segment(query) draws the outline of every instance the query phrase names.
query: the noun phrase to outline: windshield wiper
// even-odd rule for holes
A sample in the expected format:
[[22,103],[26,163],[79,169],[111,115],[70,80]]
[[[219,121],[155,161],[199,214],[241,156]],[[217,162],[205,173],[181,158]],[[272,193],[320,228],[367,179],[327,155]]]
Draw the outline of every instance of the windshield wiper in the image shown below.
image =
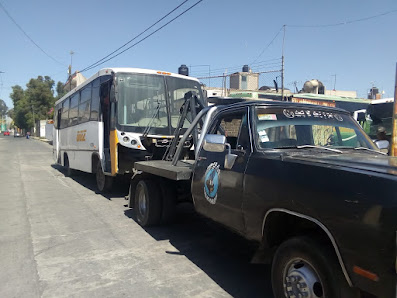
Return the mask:
[[143,137],[146,137],[148,135],[153,123],[155,119],[159,113],[161,106],[160,102],[157,102],[157,106],[155,111],[154,112],[152,117],[151,118],[151,119],[145,128],[143,132]]
[[337,153],[342,153],[340,154],[344,153],[340,150],[326,147],[313,145],[301,145],[299,146],[286,146],[276,147],[273,149],[305,149],[307,148],[318,149],[331,151]]
[[326,147],[314,145],[303,145],[299,146],[296,146],[296,148],[301,149],[310,148],[326,150],[331,151],[337,153],[342,153],[340,154],[344,153],[340,150]]
[[356,148],[351,148],[349,149],[359,150],[363,150],[370,151],[376,153],[382,154],[383,155],[387,155],[386,153],[376,150],[364,147],[354,147]]

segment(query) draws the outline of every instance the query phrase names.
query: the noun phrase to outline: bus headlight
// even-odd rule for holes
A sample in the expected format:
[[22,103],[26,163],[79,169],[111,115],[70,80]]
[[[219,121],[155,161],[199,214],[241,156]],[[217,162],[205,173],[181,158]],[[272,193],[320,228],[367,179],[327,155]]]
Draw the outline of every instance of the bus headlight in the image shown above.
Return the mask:
[[127,143],[128,141],[129,143],[129,137],[128,136],[124,136],[123,139],[123,141]]

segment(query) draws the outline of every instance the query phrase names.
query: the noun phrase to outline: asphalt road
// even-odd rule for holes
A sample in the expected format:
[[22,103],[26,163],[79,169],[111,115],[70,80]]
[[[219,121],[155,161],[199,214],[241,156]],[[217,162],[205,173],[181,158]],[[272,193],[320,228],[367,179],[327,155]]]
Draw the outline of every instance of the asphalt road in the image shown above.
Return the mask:
[[95,182],[92,175],[82,173],[72,178],[65,177],[60,166],[53,165],[52,146],[38,140],[0,136],[0,297],[231,297],[272,297],[270,281],[270,267],[266,265],[249,264],[255,249],[254,244],[197,215],[190,204],[180,205],[175,223],[166,226],[143,229],[134,221],[131,210],[127,206],[124,197],[127,193],[128,185],[116,183],[116,190],[106,197],[95,192]]

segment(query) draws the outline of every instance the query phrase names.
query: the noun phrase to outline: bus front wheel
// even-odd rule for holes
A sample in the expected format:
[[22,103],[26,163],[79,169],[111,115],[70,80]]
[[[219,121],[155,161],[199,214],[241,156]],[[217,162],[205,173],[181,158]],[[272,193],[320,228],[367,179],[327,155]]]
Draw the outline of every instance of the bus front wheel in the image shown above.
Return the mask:
[[114,177],[105,175],[102,169],[101,163],[102,162],[98,161],[96,171],[96,177],[97,187],[100,192],[107,192],[111,190],[113,182],[113,178]]

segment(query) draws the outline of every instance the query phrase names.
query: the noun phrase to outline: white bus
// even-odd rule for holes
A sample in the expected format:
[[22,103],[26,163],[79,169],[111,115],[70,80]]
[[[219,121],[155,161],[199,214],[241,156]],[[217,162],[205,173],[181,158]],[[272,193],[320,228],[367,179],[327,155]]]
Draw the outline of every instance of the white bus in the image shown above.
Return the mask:
[[66,168],[66,175],[72,175],[73,169],[96,174],[97,187],[101,191],[108,191],[111,187],[113,179],[117,174],[126,174],[132,171],[133,163],[138,160],[153,159],[161,159],[167,147],[171,141],[180,116],[180,111],[186,92],[192,91],[200,101],[204,103],[202,88],[198,80],[187,76],[160,71],[131,68],[109,68],[101,70],[89,79],[69,92],[55,103],[53,145],[54,160]]

